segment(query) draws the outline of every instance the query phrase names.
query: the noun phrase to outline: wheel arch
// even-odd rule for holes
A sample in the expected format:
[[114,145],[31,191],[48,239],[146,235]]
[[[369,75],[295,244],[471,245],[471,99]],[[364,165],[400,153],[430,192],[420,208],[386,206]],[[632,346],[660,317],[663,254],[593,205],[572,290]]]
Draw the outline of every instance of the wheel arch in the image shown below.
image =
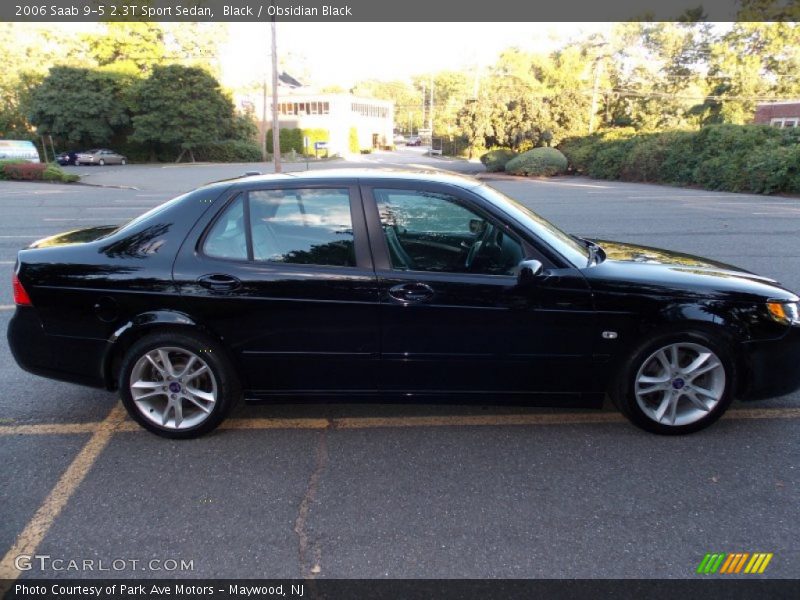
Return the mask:
[[233,366],[240,383],[245,387],[243,372],[239,363],[227,347],[223,337],[185,313],[173,310],[155,310],[138,314],[120,326],[108,340],[108,346],[103,358],[102,371],[106,389],[113,391],[117,389],[119,372],[123,358],[128,349],[139,340],[150,334],[169,331],[182,332],[189,332],[206,337],[215,342],[224,350],[228,359]]

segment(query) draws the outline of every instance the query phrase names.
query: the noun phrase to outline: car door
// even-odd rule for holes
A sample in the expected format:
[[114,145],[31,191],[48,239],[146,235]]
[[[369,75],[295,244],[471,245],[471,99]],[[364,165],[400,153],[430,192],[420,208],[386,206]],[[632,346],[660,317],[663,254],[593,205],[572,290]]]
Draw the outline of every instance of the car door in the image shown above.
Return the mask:
[[378,359],[378,290],[367,241],[358,187],[342,181],[330,183],[292,184],[272,182],[240,189],[225,200],[225,206],[200,222],[183,246],[174,268],[174,277],[182,293],[187,312],[226,340],[247,379],[245,384],[253,397],[294,391],[306,394],[367,392],[377,387],[375,375]]
[[[547,394],[577,394],[591,387],[591,374],[584,368],[591,357],[591,332],[594,319],[590,290],[583,276],[574,267],[554,263],[511,225],[489,211],[487,205],[471,192],[447,184],[377,183],[364,187],[365,205],[381,301],[381,388],[390,391],[440,394],[444,392],[514,396],[536,392]],[[517,273],[520,260],[536,258],[546,266],[546,273],[524,286],[518,285]]]

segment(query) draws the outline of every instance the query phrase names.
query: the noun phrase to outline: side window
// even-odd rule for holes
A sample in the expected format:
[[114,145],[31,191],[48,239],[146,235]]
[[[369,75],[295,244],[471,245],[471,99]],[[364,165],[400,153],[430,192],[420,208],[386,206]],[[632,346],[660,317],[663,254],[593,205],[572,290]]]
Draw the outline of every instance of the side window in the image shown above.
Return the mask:
[[374,189],[373,193],[376,200],[393,268],[397,270],[487,274],[494,275],[512,275],[523,256],[523,249],[519,239],[510,235],[495,223],[462,204],[454,197],[439,193],[414,190]]
[[206,237],[202,251],[210,257],[247,260],[247,244],[244,217],[244,205],[243,198],[240,194],[226,209],[224,213],[218,218]]
[[349,192],[347,189],[316,189],[259,190],[249,193],[250,220],[252,231],[253,259],[257,260],[284,263],[335,266],[356,266]]

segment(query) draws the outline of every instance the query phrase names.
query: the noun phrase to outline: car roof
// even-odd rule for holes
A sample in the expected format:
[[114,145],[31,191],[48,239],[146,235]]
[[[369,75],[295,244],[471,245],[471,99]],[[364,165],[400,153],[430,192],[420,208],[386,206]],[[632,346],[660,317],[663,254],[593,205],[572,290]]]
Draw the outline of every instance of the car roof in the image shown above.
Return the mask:
[[309,171],[302,171],[277,174],[246,176],[226,181],[230,183],[248,183],[283,181],[290,182],[299,182],[306,181],[313,182],[321,180],[331,181],[344,180],[350,181],[357,180],[365,182],[394,181],[408,181],[447,184],[468,189],[480,186],[481,182],[471,177],[437,170],[419,169],[415,170],[403,169],[396,169],[343,168],[339,169],[324,169]]

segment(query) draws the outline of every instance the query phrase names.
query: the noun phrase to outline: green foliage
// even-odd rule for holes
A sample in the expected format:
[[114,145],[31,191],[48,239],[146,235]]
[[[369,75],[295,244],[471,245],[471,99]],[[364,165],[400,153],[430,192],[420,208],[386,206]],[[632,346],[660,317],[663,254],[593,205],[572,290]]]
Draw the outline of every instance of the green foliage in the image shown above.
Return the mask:
[[551,176],[563,173],[567,170],[567,157],[555,148],[543,147],[532,149],[517,156],[508,161],[505,166],[505,171],[511,174],[517,175],[536,176]]
[[78,175],[66,172],[55,163],[48,163],[42,174],[42,179],[46,181],[53,181],[67,183],[75,182],[80,179]]
[[8,180],[9,178],[5,170],[6,166],[20,165],[26,163],[26,161],[14,159],[5,159],[0,161],[0,180]]
[[753,125],[711,125],[697,132],[685,131],[673,131],[641,135],[615,135],[603,133],[568,140],[560,146],[575,171],[599,178],[699,186],[709,189],[738,192],[773,193],[800,193],[800,131]]
[[0,160],[0,180],[40,180],[62,182],[68,183],[78,181],[79,177],[77,175],[65,172],[56,163],[31,163],[26,161],[12,160]]
[[507,163],[513,158],[517,156],[517,153],[508,148],[496,148],[482,155],[480,158],[481,163],[485,165],[487,172],[497,172],[504,171]]
[[355,127],[351,127],[349,131],[348,148],[351,153],[359,153],[360,149],[360,146],[357,129]]
[[43,172],[45,171],[46,165],[42,163],[18,162],[12,162],[3,164],[3,171],[6,179],[13,180],[41,180]]
[[152,145],[158,144],[176,145],[185,150],[193,150],[197,147],[224,139],[234,115],[232,103],[222,92],[216,79],[203,69],[176,65],[156,66],[149,77],[137,83],[132,92],[134,113],[133,122],[134,130],[129,140]]
[[107,144],[115,134],[130,125],[130,117],[124,91],[130,83],[128,78],[115,74],[82,68],[64,67],[54,67],[40,85],[33,90],[30,97],[29,120],[43,134],[61,138],[70,145],[81,144],[86,146]]
[[260,146],[254,142],[241,140],[223,140],[225,141],[213,142],[199,146],[194,151],[195,159],[200,161],[217,162],[260,162],[262,158]]
[[[309,141],[307,150],[309,155],[314,156],[314,142],[329,142],[329,132],[325,129],[310,129],[288,128],[280,128],[280,145],[281,153],[285,154],[293,151],[299,154],[304,154],[306,150],[303,145],[304,137],[308,137]],[[267,131],[267,149],[269,153],[273,153],[272,129]]]

